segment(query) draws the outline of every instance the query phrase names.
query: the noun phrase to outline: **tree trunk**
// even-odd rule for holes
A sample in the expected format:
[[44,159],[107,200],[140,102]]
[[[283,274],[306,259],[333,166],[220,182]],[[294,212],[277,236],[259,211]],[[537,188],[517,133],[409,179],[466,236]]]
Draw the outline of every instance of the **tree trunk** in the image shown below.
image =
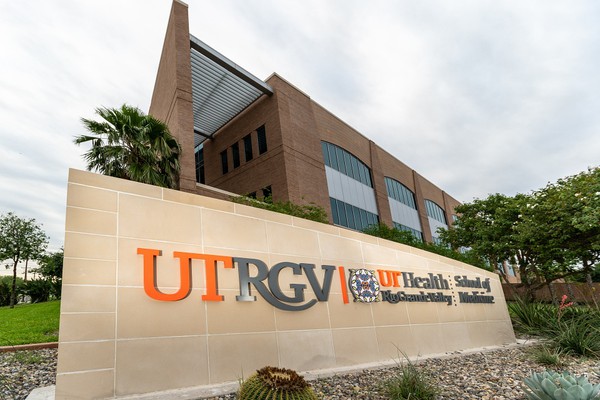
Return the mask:
[[16,287],[17,269],[18,261],[15,261],[13,267],[13,277],[12,281],[11,290],[10,303],[9,308],[13,309],[16,303]]
[[549,291],[551,296],[552,304],[556,305],[555,306],[559,304],[558,301],[555,288],[552,282],[553,281],[551,281],[547,283]]
[[577,305],[577,303],[575,300],[575,296],[573,291],[572,288],[571,284],[567,282],[566,285],[567,290],[569,297],[573,303],[573,305]]
[[596,299],[595,292],[593,284],[592,275],[591,275],[593,264],[589,260],[585,259],[583,259],[583,270],[585,271],[586,277],[586,283],[588,288],[588,292],[596,308],[598,309],[598,304]]
[[598,309],[598,303],[596,299],[593,283],[591,272],[588,270],[586,273],[586,285],[587,283],[589,293],[596,308]]
[[509,288],[512,295],[512,299],[509,300],[515,300],[519,298],[519,295],[516,290],[513,284],[509,281],[504,269],[504,263],[502,263],[503,268],[498,268],[499,273],[502,283],[502,279],[504,281],[506,286]]

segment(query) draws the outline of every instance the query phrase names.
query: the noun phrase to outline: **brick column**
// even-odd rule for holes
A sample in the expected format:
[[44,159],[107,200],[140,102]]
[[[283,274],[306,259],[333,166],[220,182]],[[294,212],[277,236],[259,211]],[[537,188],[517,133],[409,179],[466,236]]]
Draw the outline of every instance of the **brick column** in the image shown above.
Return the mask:
[[151,102],[149,113],[167,124],[173,136],[178,140],[182,151],[180,159],[181,169],[179,186],[182,191],[195,192],[196,185],[195,170],[193,120],[192,91],[188,9],[185,3],[174,0],[172,6]]

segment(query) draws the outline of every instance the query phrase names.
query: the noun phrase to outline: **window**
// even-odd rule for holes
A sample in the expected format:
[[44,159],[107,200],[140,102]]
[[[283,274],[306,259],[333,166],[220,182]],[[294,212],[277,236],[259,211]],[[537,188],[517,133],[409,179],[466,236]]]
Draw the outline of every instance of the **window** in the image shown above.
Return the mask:
[[325,165],[330,165],[330,161],[329,156],[328,147],[326,142],[321,142],[322,146],[322,151]]
[[262,189],[263,198],[268,198],[272,197],[272,192],[271,185],[268,186]]
[[409,232],[417,239],[422,242],[423,240],[423,236],[421,231],[417,230],[401,224],[394,222],[393,224],[396,229],[403,231]]
[[258,143],[259,154],[264,154],[267,150],[266,130],[264,125],[263,125],[257,129]]
[[400,230],[409,232],[420,241],[423,241],[422,229],[416,205],[415,196],[413,192],[404,185],[394,179],[388,177],[384,177],[385,182],[388,195],[388,199],[392,216],[392,220],[394,227]]
[[330,202],[332,213],[332,217],[334,224],[339,225],[340,225],[340,220],[336,202],[337,200],[331,197],[330,198]]
[[225,174],[228,172],[228,165],[227,154],[227,150],[225,150],[220,153],[221,159],[222,169],[222,173]]
[[203,146],[202,144],[195,148],[195,153],[196,175],[196,181],[203,184],[205,183],[204,166]]
[[[327,142],[321,141],[324,164],[331,169],[327,172],[328,188],[332,212],[332,218],[335,224],[360,231],[371,225],[378,223],[376,198],[373,188],[369,169],[360,159],[338,146]],[[353,179],[345,179],[346,176]]]
[[337,160],[338,170],[342,173],[349,176],[346,170],[344,158],[342,149],[336,146],[335,149]]
[[435,244],[439,246],[443,246],[444,244],[442,240],[438,237],[436,236],[432,236],[433,242]]
[[233,165],[233,167],[234,169],[239,167],[240,165],[240,158],[239,145],[240,144],[236,143],[232,145]]
[[326,164],[334,169],[339,171],[339,170],[335,148],[336,147],[325,142],[322,142],[327,146],[328,150],[328,155],[330,156],[325,159],[329,159],[330,164]]
[[413,192],[401,183],[389,177],[385,177],[386,188],[388,192],[388,196],[416,210],[417,209],[414,194]]
[[439,205],[432,201],[426,199],[425,202],[428,217],[432,218],[446,225],[447,225],[445,213],[444,211]]
[[344,174],[369,187],[373,187],[370,174],[370,169],[359,159],[350,153],[336,145],[326,142],[322,142],[322,148],[324,160],[326,165]]
[[506,262],[506,268],[505,270],[507,274],[508,275],[513,277],[516,276],[513,266],[510,263]]
[[252,192],[250,193],[249,193],[245,196],[253,199],[255,199],[257,198],[257,196],[256,192]]
[[331,197],[330,196],[330,201],[332,212],[332,216],[334,224],[361,231],[370,225],[379,223],[378,216],[370,212]]
[[251,160],[252,160],[253,156],[252,147],[251,134],[249,134],[243,138],[244,147],[245,161],[247,162]]

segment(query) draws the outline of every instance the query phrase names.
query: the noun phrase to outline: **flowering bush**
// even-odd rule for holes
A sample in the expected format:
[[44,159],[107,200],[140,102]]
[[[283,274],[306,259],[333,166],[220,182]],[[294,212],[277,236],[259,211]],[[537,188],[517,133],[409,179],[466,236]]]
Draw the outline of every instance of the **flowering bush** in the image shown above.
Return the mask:
[[562,296],[560,306],[559,304],[558,313],[558,317],[557,315],[558,320],[559,322],[561,318],[565,309],[572,306],[573,304],[573,302],[572,301],[567,303],[567,296],[566,294]]

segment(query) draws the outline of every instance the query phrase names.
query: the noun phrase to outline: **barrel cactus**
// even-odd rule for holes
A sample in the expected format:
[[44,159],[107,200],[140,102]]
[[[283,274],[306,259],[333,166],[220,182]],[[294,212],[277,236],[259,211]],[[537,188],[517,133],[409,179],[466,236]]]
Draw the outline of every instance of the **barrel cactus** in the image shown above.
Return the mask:
[[590,384],[585,376],[574,377],[568,372],[559,373],[549,370],[541,373],[532,373],[532,375],[524,380],[527,387],[523,387],[529,400],[586,400],[597,399],[600,391],[600,384],[594,385]]
[[253,375],[242,383],[239,393],[239,400],[314,400],[318,398],[305,380],[293,370],[268,366],[259,370]]

